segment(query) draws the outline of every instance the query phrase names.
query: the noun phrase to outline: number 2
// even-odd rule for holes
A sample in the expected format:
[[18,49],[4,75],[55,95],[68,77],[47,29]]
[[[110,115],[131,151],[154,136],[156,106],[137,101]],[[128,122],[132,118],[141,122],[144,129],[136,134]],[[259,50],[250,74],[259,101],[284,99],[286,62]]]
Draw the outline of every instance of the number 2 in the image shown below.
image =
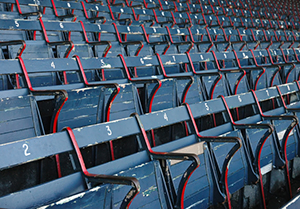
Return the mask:
[[27,144],[23,144],[22,146],[25,150],[24,149],[24,154],[25,156],[29,156],[31,153],[28,152],[28,150],[29,146]]

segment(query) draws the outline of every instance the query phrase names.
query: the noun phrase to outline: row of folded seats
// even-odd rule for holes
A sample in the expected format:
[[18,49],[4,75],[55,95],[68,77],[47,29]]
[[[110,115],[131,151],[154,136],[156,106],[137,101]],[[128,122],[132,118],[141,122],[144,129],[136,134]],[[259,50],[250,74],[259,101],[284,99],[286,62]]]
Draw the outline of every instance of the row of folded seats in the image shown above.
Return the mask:
[[[2,98],[3,117],[12,119],[8,125],[0,127],[6,130],[7,137],[18,134],[25,134],[25,129],[35,133],[25,139],[1,144],[2,154],[1,166],[3,177],[1,181],[2,189],[1,205],[5,207],[37,207],[45,204],[49,207],[80,207],[85,204],[91,207],[117,207],[125,208],[129,205],[134,208],[146,207],[171,208],[175,207],[196,208],[206,208],[216,204],[225,204],[230,208],[241,204],[245,207],[254,207],[259,201],[265,208],[267,204],[265,198],[280,187],[285,187],[290,198],[292,194],[291,179],[299,175],[298,142],[299,138],[298,113],[300,87],[298,81],[249,92],[180,106],[140,115],[136,113],[121,119],[72,129],[68,127],[57,133],[34,137],[39,131],[41,124],[33,95],[28,95],[27,89],[11,90],[9,98]],[[85,92],[88,97],[89,88],[74,90]],[[81,102],[77,102],[75,108],[80,112]],[[22,132],[15,130],[22,125]],[[11,103],[10,109],[3,107]],[[56,178],[59,172],[62,177]],[[246,191],[251,188],[251,193]]]
[[62,20],[67,19],[71,20],[76,16],[78,20],[108,22],[113,21],[123,24],[140,24],[141,20],[152,25],[155,22],[161,25],[166,24],[177,25],[180,27],[193,24],[207,24],[210,26],[214,25],[212,22],[221,26],[226,26],[230,25],[238,27],[267,28],[276,28],[296,29],[299,25],[299,17],[294,8],[284,9],[286,11],[275,11],[276,7],[253,9],[243,8],[239,2],[239,6],[231,4],[225,1],[204,1],[182,2],[171,2],[159,0],[155,1],[118,1],[96,2],[92,1],[78,2],[71,1],[67,2],[55,1],[34,1],[30,2],[22,0],[16,2],[5,0],[1,8],[3,16],[7,14],[15,18],[30,18],[38,13],[43,14],[46,18]]
[[[279,3],[268,1],[262,4],[255,1],[236,2],[218,1],[177,2],[159,1],[119,1],[95,2],[2,0],[0,9],[1,99],[0,144],[2,156],[0,206],[5,208],[50,207],[128,208],[192,208],[205,208],[223,205],[229,208],[241,206],[247,208],[256,206],[267,207],[270,194],[282,187],[286,187],[287,199],[293,196],[292,179],[299,175],[298,143],[299,135],[298,113],[300,85],[294,80],[299,80],[300,39],[298,18],[293,9],[285,15],[286,9],[267,9],[265,5],[279,5]],[[260,12],[254,10],[258,6]],[[248,5],[251,10],[245,10]]]
[[[97,113],[97,122],[103,122],[128,116],[133,107],[139,114],[174,107],[185,102],[190,104],[215,98],[220,95],[228,96],[253,90],[263,89],[269,87],[298,80],[299,74],[297,59],[285,62],[273,62],[268,51],[253,51],[251,52],[232,52],[220,53],[216,52],[206,53],[162,55],[139,57],[125,57],[121,55],[117,57],[95,58],[81,58],[77,55],[73,58],[35,59],[25,59],[21,58],[10,60],[1,60],[3,68],[2,75],[2,83],[4,95],[14,88],[28,88],[32,92],[38,93],[42,90],[48,90],[50,94],[57,94],[61,96],[54,104],[56,110],[61,112],[60,101],[67,105],[72,105],[71,98],[79,99],[86,93],[83,89],[87,87],[93,88],[97,97],[101,98],[99,102],[95,101],[99,109]],[[132,94],[127,100],[132,100],[132,104],[117,106],[126,108],[134,104],[124,115],[114,114],[114,106],[120,99],[122,104],[123,94]],[[54,131],[57,122],[56,118],[50,129],[50,120],[46,120],[47,124],[47,133]],[[278,59],[279,52],[285,58],[282,50],[273,51]],[[287,50],[297,58],[298,50]],[[55,115],[50,109],[48,115],[54,120]],[[37,100],[42,103],[49,99],[42,97]],[[264,63],[265,59],[271,62]],[[82,116],[78,119],[84,120]],[[43,119],[47,118],[42,114]]]
[[[122,53],[124,56],[151,55],[156,53],[163,54],[175,54],[189,52],[195,52],[193,53],[215,51],[222,52],[235,50],[236,51],[262,50],[265,49],[286,49],[297,48],[299,45],[299,32],[280,30],[224,29],[204,28],[195,25],[189,28],[149,27],[143,25],[139,26],[128,26],[118,25],[114,23],[110,24],[101,24],[77,22],[44,21],[40,16],[37,20],[24,20],[0,19],[1,25],[2,57],[8,59],[13,59],[20,54],[24,58],[34,58],[67,57],[75,54],[82,57],[98,57],[115,56]],[[41,52],[39,54],[35,53],[37,49]]]
[[234,9],[232,5],[226,5],[224,1],[209,2],[181,2],[155,1],[144,1],[140,2],[136,1],[102,2],[75,2],[71,1],[67,2],[55,1],[32,1],[30,2],[22,0],[17,2],[7,0],[3,2],[1,14],[6,18],[8,17],[16,19],[22,18],[34,19],[38,14],[42,14],[45,18],[53,20],[65,20],[74,21],[74,16],[78,20],[89,22],[109,23],[114,22],[120,24],[127,24],[140,25],[141,23],[153,25],[169,25],[173,27],[188,27],[192,25],[206,25],[210,27],[229,27],[273,29],[295,29],[299,28],[299,18],[297,14],[287,14],[293,9],[288,9],[283,13],[269,11],[265,8],[251,10],[238,8]]

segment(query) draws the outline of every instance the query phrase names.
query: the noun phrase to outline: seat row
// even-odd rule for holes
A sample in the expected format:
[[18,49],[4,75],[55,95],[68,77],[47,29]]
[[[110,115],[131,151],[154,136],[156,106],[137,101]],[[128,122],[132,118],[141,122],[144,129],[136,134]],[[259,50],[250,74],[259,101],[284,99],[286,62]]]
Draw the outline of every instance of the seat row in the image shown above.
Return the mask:
[[83,57],[104,57],[108,56],[112,57],[121,54],[125,56],[139,56],[154,55],[155,53],[164,54],[175,54],[189,52],[196,53],[213,51],[217,52],[236,51],[243,51],[269,49],[284,49],[297,48],[300,42],[299,37],[299,32],[276,30],[255,30],[249,29],[245,30],[231,29],[197,28],[197,27],[174,29],[168,27],[160,28],[142,26],[123,26],[114,24],[110,25],[105,25],[79,22],[77,23],[70,22],[44,21],[41,17],[37,20],[24,20],[0,19],[1,27],[1,34],[2,58],[14,59],[18,56],[22,56],[22,58],[38,58],[65,57],[76,55]]
[[[24,207],[31,206],[38,207],[46,204],[50,207],[65,206],[80,206],[89,203],[88,207],[116,207],[125,208],[130,204],[135,208],[145,207],[168,208],[178,207],[205,208],[225,201],[229,208],[237,204],[235,196],[245,195],[243,188],[249,185],[261,194],[259,198],[251,197],[252,202],[243,202],[243,206],[248,203],[253,206],[259,202],[266,209],[268,194],[282,186],[286,185],[289,196],[291,196],[291,178],[299,174],[297,161],[299,141],[298,113],[300,87],[298,81],[274,87],[215,99],[154,112],[140,116],[136,113],[130,117],[76,129],[64,128],[63,132],[1,144],[1,171],[9,170],[10,176],[3,175],[2,181],[12,180],[16,185],[2,184],[0,204],[5,207]],[[34,106],[33,97],[25,88],[12,91],[9,98],[1,98],[8,103],[20,103],[7,110],[5,116],[11,115],[17,111],[30,112]],[[62,178],[50,178],[43,174],[46,169],[40,166],[52,164],[51,156],[58,155],[62,159],[68,157],[62,164],[61,171],[65,172]],[[22,175],[26,176],[25,172],[32,171],[19,192],[18,182],[23,180],[15,177],[21,168]],[[150,140],[156,140],[155,147]],[[173,134],[165,134],[168,129]],[[34,168],[36,175],[31,175]],[[155,136],[150,139],[152,131]],[[270,183],[267,187],[266,177]],[[284,174],[279,178],[278,173]]]
[[259,13],[254,10],[252,11],[238,9],[226,8],[220,6],[204,5],[197,3],[189,5],[188,3],[174,3],[170,5],[167,1],[158,1],[155,5],[155,1],[147,2],[137,2],[135,3],[126,1],[114,2],[104,6],[100,3],[87,4],[86,2],[76,2],[46,1],[30,2],[22,0],[16,2],[16,7],[14,8],[15,2],[10,0],[1,1],[7,5],[13,5],[2,12],[2,16],[6,18],[9,17],[17,19],[22,18],[30,18],[35,17],[39,14],[43,14],[45,19],[58,20],[74,20],[74,18],[85,22],[96,21],[101,23],[108,22],[114,22],[118,24],[131,24],[138,25],[148,23],[151,25],[155,24],[159,26],[168,24],[169,26],[188,27],[191,25],[204,24],[209,25],[211,21],[222,23],[230,24],[235,27],[270,29],[293,29],[297,30],[299,26],[299,20],[287,20],[286,18],[280,19],[276,16],[276,12]]
[[[82,58],[78,56],[72,58],[26,59],[20,58],[9,60],[1,60],[2,72],[1,77],[2,95],[9,95],[12,89],[27,88],[34,93],[55,96],[54,106],[47,113],[42,114],[43,119],[47,114],[53,121],[48,123],[46,132],[58,130],[65,126],[65,120],[71,128],[126,117],[133,111],[140,114],[163,109],[174,107],[185,102],[194,103],[215,98],[221,95],[228,96],[246,92],[251,89],[257,90],[294,81],[299,79],[299,50],[265,50],[245,52],[234,52],[219,53],[215,52],[190,54],[164,55],[129,57],[124,56],[100,58]],[[51,97],[39,97],[38,101],[42,102],[50,99],[52,101]],[[93,111],[88,114],[85,109],[89,109],[93,105]],[[91,97],[86,97],[87,92],[93,92]],[[58,116],[59,113],[64,115],[61,120]],[[77,111],[81,104],[82,112]],[[74,125],[69,124],[70,120]]]

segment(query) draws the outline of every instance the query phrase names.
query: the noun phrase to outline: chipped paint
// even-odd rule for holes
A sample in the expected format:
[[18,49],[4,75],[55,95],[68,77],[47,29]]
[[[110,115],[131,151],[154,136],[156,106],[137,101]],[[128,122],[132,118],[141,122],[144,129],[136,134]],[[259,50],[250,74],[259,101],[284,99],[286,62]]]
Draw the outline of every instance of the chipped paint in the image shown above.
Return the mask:
[[193,208],[198,205],[202,203],[205,199],[202,199],[202,200],[195,203],[186,208],[187,209]]
[[122,88],[127,88],[125,87],[129,84],[119,84],[119,87]]
[[107,63],[103,64],[100,68],[111,68],[111,65],[109,64],[105,64]]
[[272,163],[270,163],[266,165],[260,169],[262,175],[264,175],[272,170]]
[[84,128],[78,128],[77,131],[79,132]]
[[76,93],[80,93],[82,91],[83,93],[86,89],[87,91],[87,88],[83,88],[79,89],[75,89],[71,91],[76,91]]
[[65,198],[55,203],[57,205],[62,205],[72,201],[76,199],[81,198],[85,195],[85,192],[81,193],[80,193],[67,198]]
[[114,89],[110,88],[106,88],[109,93],[113,93]]
[[147,197],[153,192],[157,190],[157,187],[156,186],[152,186],[143,192],[142,193],[144,197],[146,196]]
[[[278,139],[281,141],[283,138],[286,131],[287,130],[284,130],[277,133],[278,136]],[[289,134],[289,136],[288,137],[294,134],[294,128]]]
[[221,135],[219,136],[223,137],[231,133],[232,132],[227,132]]
[[144,60],[148,59],[146,60],[152,60],[153,58],[149,56],[143,57]]
[[48,206],[44,206],[37,208],[40,209],[45,209],[49,207],[51,205],[46,205]]
[[81,115],[77,117],[74,117],[74,121],[76,119],[85,118],[83,117],[88,117],[88,115]]
[[13,108],[4,109],[4,113],[5,112],[21,109],[24,109],[24,107],[11,107]]
[[173,65],[177,63],[174,62],[168,61],[164,64],[169,65]]
[[295,102],[290,104],[288,105],[291,106],[298,104]]
[[89,190],[92,192],[96,192],[102,188],[99,186],[97,187],[95,187]]

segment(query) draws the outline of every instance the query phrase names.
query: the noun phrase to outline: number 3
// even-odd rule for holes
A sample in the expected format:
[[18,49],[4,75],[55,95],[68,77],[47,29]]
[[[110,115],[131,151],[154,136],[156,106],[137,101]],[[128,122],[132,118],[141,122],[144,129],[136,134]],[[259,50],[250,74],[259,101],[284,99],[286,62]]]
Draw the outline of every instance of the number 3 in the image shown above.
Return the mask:
[[107,130],[109,136],[112,135],[112,131],[111,131],[109,126],[106,126],[106,130]]

